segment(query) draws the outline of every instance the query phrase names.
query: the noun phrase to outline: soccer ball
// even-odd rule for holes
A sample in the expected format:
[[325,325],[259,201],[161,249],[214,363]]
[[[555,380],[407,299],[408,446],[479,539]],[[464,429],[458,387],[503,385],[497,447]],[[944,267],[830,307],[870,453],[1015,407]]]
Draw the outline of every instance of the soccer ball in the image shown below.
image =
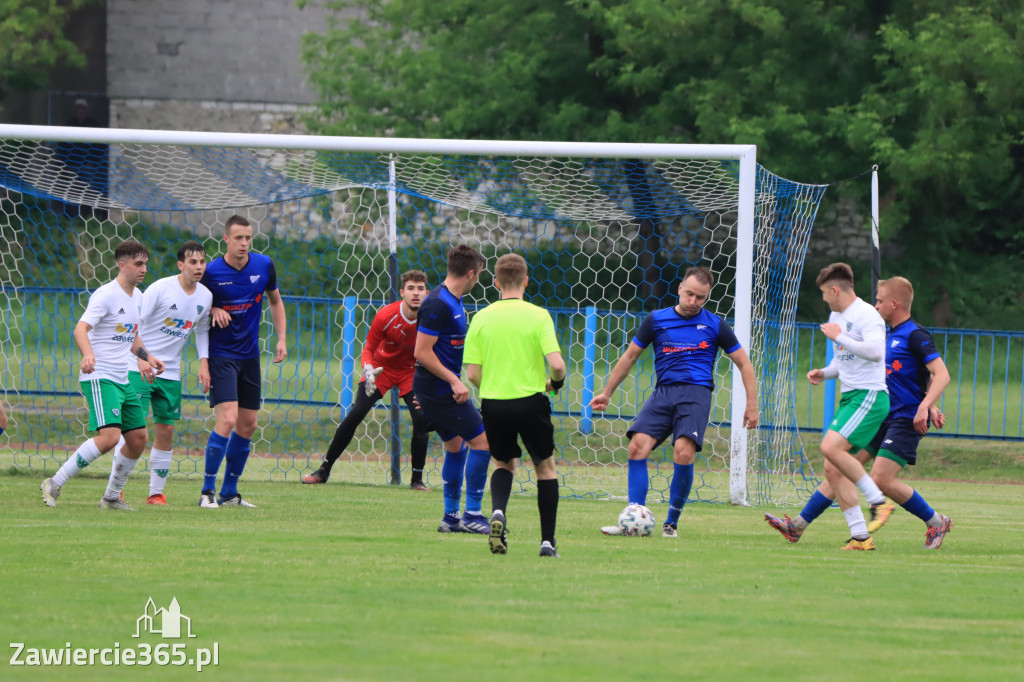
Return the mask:
[[637,504],[630,504],[620,513],[618,523],[620,529],[625,536],[633,536],[646,537],[651,535],[655,525],[655,519],[653,513],[645,506]]

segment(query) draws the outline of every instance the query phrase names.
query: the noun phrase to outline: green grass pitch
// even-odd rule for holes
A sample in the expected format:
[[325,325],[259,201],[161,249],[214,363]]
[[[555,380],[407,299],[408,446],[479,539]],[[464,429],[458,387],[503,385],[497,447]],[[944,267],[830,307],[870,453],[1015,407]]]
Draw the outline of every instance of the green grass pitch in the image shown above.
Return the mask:
[[[510,548],[508,556],[491,556],[484,536],[437,534],[442,502],[440,491],[417,493],[397,487],[243,481],[242,490],[259,509],[198,509],[198,481],[169,481],[167,509],[144,506],[146,478],[133,476],[126,493],[138,513],[102,512],[96,508],[106,479],[84,476],[68,483],[55,509],[44,508],[37,489],[41,476],[0,472],[0,639],[32,648],[138,648],[142,643],[185,642],[188,651],[218,644],[219,663],[198,673],[188,667],[22,667],[3,660],[3,680],[153,679],[352,680],[841,680],[1024,680],[1024,527],[1020,520],[1024,486],[918,481],[921,494],[956,523],[940,551],[923,550],[924,524],[900,510],[876,536],[877,552],[840,552],[848,532],[838,510],[829,511],[793,546],[763,523],[763,510],[695,503],[684,510],[677,539],[604,537],[598,527],[614,522],[622,503],[563,499],[559,511],[559,560],[540,559],[536,498],[514,496],[509,506]],[[196,638],[164,641],[157,635],[132,636],[149,597],[161,608],[176,598]],[[666,507],[653,508],[660,525]]]

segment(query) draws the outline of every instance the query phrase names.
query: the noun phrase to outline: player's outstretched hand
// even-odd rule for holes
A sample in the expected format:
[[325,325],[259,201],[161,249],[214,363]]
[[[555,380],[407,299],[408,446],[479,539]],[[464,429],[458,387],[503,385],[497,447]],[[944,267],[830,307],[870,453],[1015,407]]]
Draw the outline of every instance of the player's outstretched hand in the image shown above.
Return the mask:
[[216,307],[212,307],[210,313],[211,324],[212,323],[214,327],[224,328],[230,325],[231,319],[231,314],[221,308]]
[[610,396],[607,396],[602,393],[599,393],[590,401],[589,406],[593,409],[599,411],[605,411],[610,403]]
[[368,397],[372,397],[377,390],[375,382],[376,377],[383,371],[383,367],[375,368],[369,364],[364,364],[363,367],[364,391]]
[[823,370],[819,369],[813,369],[808,372],[806,376],[810,384],[815,385],[819,385],[824,379],[824,375]]
[[274,358],[273,363],[281,363],[287,358],[288,354],[286,343],[284,340],[280,340],[276,345]]

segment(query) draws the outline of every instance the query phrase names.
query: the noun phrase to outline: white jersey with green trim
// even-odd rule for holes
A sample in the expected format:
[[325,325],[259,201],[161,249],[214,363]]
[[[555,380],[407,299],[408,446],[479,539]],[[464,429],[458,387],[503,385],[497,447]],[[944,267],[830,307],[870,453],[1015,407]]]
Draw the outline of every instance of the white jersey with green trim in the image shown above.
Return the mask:
[[128,384],[128,369],[125,363],[140,327],[142,303],[142,292],[136,287],[131,295],[127,294],[118,282],[114,280],[98,288],[90,295],[86,310],[79,320],[91,326],[88,336],[95,359],[95,369],[91,374],[79,373],[80,381],[107,379],[120,384]]
[[833,342],[834,357],[837,362],[841,391],[864,390],[887,391],[885,367],[885,354],[884,347],[886,335],[885,323],[874,307],[858,297],[842,312],[831,312],[829,322],[839,325],[842,334],[846,334],[855,341],[865,341],[877,343],[881,349],[881,358],[876,362],[861,357],[846,349],[838,342]]
[[[198,282],[192,294],[185,293],[177,276],[169,276],[155,282],[147,288],[143,295],[141,333],[143,344],[150,355],[165,362],[165,370],[160,376],[165,379],[180,381],[182,355],[188,339],[194,333],[199,358],[208,357],[208,344],[212,295],[208,288]],[[139,371],[135,357],[128,356],[128,367],[130,371]]]

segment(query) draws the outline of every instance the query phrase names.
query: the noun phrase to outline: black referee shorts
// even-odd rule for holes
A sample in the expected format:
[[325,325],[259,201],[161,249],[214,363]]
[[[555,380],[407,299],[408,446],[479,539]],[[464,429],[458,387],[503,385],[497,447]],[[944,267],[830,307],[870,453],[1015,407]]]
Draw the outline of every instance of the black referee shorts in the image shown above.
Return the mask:
[[498,399],[481,399],[481,412],[492,457],[499,461],[508,462],[523,455],[518,442],[519,437],[535,465],[552,456],[554,451],[553,430],[551,419],[551,407],[548,397],[541,392],[528,397],[504,400]]

